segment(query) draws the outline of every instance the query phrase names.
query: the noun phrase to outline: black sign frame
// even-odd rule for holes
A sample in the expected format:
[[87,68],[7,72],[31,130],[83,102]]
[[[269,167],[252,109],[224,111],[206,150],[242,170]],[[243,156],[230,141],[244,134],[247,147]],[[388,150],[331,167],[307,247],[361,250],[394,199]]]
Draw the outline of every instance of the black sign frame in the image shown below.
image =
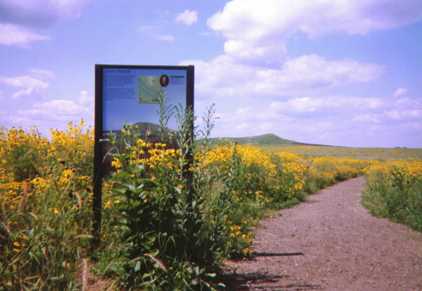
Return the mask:
[[[102,182],[104,174],[102,162],[103,160],[103,154],[102,145],[104,140],[103,133],[103,77],[104,69],[139,69],[162,70],[185,70],[187,78],[186,82],[186,109],[194,112],[194,66],[190,65],[186,66],[145,65],[127,65],[105,64],[95,64],[95,112],[94,133],[95,137],[94,144],[94,162],[93,185],[93,247],[94,249],[98,247],[100,243],[102,212]],[[192,125],[192,137],[193,135],[193,123]]]

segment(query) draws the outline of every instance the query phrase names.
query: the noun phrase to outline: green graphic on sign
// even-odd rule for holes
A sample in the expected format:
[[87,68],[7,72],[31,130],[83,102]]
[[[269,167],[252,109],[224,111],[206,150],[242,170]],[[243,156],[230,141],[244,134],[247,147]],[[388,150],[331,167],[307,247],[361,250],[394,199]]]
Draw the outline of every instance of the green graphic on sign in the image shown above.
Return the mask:
[[155,104],[159,104],[160,102],[160,96],[163,96],[164,94],[163,88],[160,83],[160,77],[158,76],[140,76],[138,79],[138,97],[139,103]]

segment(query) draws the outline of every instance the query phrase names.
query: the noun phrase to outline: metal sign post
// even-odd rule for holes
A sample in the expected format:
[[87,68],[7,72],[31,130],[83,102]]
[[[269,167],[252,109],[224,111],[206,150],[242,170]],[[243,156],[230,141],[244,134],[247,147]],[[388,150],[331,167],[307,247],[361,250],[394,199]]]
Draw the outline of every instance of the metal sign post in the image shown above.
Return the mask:
[[[126,65],[95,65],[95,133],[93,186],[94,184],[93,211],[93,248],[97,248],[100,242],[102,211],[102,182],[107,165],[105,161],[105,149],[108,143],[107,134],[111,132],[119,132],[125,124],[147,124],[151,126],[159,126],[158,106],[163,94],[165,97],[165,101],[169,106],[182,105],[185,109],[193,112],[194,100],[194,66],[148,66]],[[176,120],[170,119],[168,126],[171,130],[177,128]]]

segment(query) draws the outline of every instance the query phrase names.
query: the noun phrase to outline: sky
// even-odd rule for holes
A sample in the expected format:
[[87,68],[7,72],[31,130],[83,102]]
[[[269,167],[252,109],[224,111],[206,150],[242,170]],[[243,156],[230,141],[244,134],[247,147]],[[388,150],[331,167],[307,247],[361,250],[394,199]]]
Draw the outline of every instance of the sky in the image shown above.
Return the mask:
[[195,65],[195,111],[200,125],[201,116],[212,103],[216,106],[216,124],[213,136],[246,136],[271,133],[297,141],[333,145],[379,147],[422,147],[422,0],[295,0],[224,0],[203,1],[185,0],[166,1],[120,0],[0,0],[0,126],[29,128],[36,125],[44,134],[51,128],[65,128],[68,121],[79,121],[82,117],[88,124],[93,125],[94,89],[94,64]]

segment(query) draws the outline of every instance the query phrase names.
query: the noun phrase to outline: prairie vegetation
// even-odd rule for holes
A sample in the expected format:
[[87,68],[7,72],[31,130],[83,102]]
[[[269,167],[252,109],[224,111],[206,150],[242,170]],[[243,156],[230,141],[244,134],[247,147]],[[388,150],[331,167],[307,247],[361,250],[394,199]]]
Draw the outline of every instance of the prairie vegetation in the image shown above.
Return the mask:
[[422,148],[372,148],[344,147],[334,146],[312,145],[277,146],[273,145],[265,145],[264,148],[270,151],[285,151],[294,153],[308,157],[317,157],[321,156],[334,157],[346,157],[365,160],[422,160]]
[[[93,131],[82,124],[70,124],[66,131],[53,130],[49,139],[36,132],[17,129],[1,130],[0,138],[0,290],[37,290],[41,289],[78,290],[82,286],[78,277],[82,258],[92,258],[94,272],[100,277],[106,277],[114,288],[167,290],[171,289],[190,290],[210,290],[224,288],[218,275],[221,263],[225,258],[251,255],[250,245],[253,239],[253,228],[267,210],[286,207],[304,200],[306,196],[339,181],[367,173],[368,177],[368,189],[365,195],[365,203],[375,214],[391,217],[398,221],[407,223],[417,229],[421,230],[421,182],[422,170],[420,162],[376,162],[365,159],[292,153],[293,147],[268,150],[254,146],[228,143],[210,147],[207,136],[190,146],[186,128],[182,121],[178,137],[178,149],[169,148],[165,144],[153,143],[136,137],[129,127],[122,132],[121,138],[125,147],[110,152],[114,171],[104,182],[102,240],[100,248],[94,253],[90,252],[92,213],[92,187]],[[193,164],[187,163],[193,153]],[[187,181],[192,181],[191,188]]]
[[372,213],[378,216],[390,218],[394,221],[406,224],[419,231],[422,231],[422,161],[392,161],[383,163],[373,163],[367,171],[367,176],[368,184],[363,196],[363,205],[367,207]]

